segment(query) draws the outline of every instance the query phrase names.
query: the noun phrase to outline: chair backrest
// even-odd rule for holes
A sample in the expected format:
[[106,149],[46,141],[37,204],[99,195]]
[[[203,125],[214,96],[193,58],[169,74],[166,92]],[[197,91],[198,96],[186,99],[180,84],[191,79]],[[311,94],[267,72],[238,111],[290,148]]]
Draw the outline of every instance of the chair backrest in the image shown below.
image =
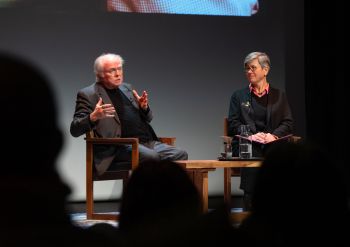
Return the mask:
[[[129,144],[132,146],[131,159],[131,169],[133,170],[138,166],[139,162],[138,140],[137,138],[103,138],[95,137],[94,131],[90,131],[86,133],[86,156],[87,164],[92,171],[96,170],[93,166],[93,146],[96,145],[106,144],[109,145],[114,145]],[[98,175],[94,173],[95,177]],[[101,179],[95,179],[98,180],[103,180]],[[110,179],[106,179],[104,180],[108,180]]]
[[173,146],[175,146],[176,137],[158,137],[159,141],[166,144]]
[[224,117],[224,120],[223,133],[224,136],[228,136],[228,118],[226,117]]

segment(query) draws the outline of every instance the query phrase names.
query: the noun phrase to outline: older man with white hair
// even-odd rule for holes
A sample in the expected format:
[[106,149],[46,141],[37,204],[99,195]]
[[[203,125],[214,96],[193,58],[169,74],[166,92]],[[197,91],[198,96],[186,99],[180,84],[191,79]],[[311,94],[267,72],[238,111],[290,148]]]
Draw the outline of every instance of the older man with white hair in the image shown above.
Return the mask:
[[[153,117],[152,112],[148,104],[148,93],[145,91],[140,95],[133,89],[131,85],[123,82],[123,66],[124,60],[120,55],[108,53],[100,56],[95,60],[94,69],[96,77],[96,82],[89,86],[80,90],[77,95],[76,106],[74,115],[70,130],[71,134],[75,137],[82,135],[89,131],[93,130],[96,136],[107,138],[124,137],[131,137],[139,139],[139,158],[141,163],[150,160],[169,160],[173,161],[178,160],[183,160],[188,158],[187,152],[179,148],[165,144],[159,141],[150,123]],[[94,149],[94,164],[98,174],[102,174],[107,170],[115,170],[126,169],[120,165],[131,160],[131,145],[97,145]]]

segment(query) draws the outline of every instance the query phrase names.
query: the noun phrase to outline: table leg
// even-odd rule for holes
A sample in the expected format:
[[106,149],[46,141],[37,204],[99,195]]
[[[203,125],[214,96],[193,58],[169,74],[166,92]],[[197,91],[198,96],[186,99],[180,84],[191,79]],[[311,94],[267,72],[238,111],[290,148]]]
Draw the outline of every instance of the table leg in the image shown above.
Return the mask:
[[224,201],[226,205],[230,208],[231,206],[231,168],[224,168]]
[[187,171],[191,178],[201,197],[202,203],[202,211],[205,213],[209,212],[208,211],[208,171],[212,170],[216,170],[214,169],[190,169]]

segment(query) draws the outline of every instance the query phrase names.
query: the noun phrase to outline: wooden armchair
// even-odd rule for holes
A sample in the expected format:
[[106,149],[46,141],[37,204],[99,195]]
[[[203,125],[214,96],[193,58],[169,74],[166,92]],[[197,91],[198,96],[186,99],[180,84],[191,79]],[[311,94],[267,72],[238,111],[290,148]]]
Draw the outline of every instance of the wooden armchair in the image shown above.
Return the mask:
[[[93,131],[86,133],[86,198],[86,215],[87,219],[98,220],[118,220],[118,214],[106,213],[98,213],[94,212],[94,182],[98,181],[115,180],[123,179],[123,188],[124,188],[132,171],[139,165],[139,153],[138,148],[139,142],[137,138],[101,138],[95,137]],[[107,144],[114,145],[118,145],[129,144],[132,146],[131,159],[131,170],[107,171],[101,175],[98,175],[94,168],[93,161],[93,151],[94,145],[105,145]],[[175,145],[176,137],[160,137],[158,140],[169,145]]]
[[[224,200],[226,204],[226,205],[230,206],[231,204],[231,178],[234,177],[238,178],[241,174],[241,168],[224,168]],[[226,117],[224,117],[224,136],[228,136],[228,118]],[[290,137],[288,141],[296,143],[297,142],[301,140],[301,137],[299,136],[294,136],[294,135]]]

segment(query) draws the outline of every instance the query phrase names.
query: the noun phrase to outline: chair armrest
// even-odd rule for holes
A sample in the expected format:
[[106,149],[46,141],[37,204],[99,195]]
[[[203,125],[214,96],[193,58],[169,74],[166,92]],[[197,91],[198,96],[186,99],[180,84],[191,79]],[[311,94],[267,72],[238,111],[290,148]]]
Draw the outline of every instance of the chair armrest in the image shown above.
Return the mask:
[[86,142],[90,142],[93,144],[138,144],[138,138],[85,138],[86,140]]
[[166,144],[173,146],[175,146],[176,137],[158,137],[159,141]]

